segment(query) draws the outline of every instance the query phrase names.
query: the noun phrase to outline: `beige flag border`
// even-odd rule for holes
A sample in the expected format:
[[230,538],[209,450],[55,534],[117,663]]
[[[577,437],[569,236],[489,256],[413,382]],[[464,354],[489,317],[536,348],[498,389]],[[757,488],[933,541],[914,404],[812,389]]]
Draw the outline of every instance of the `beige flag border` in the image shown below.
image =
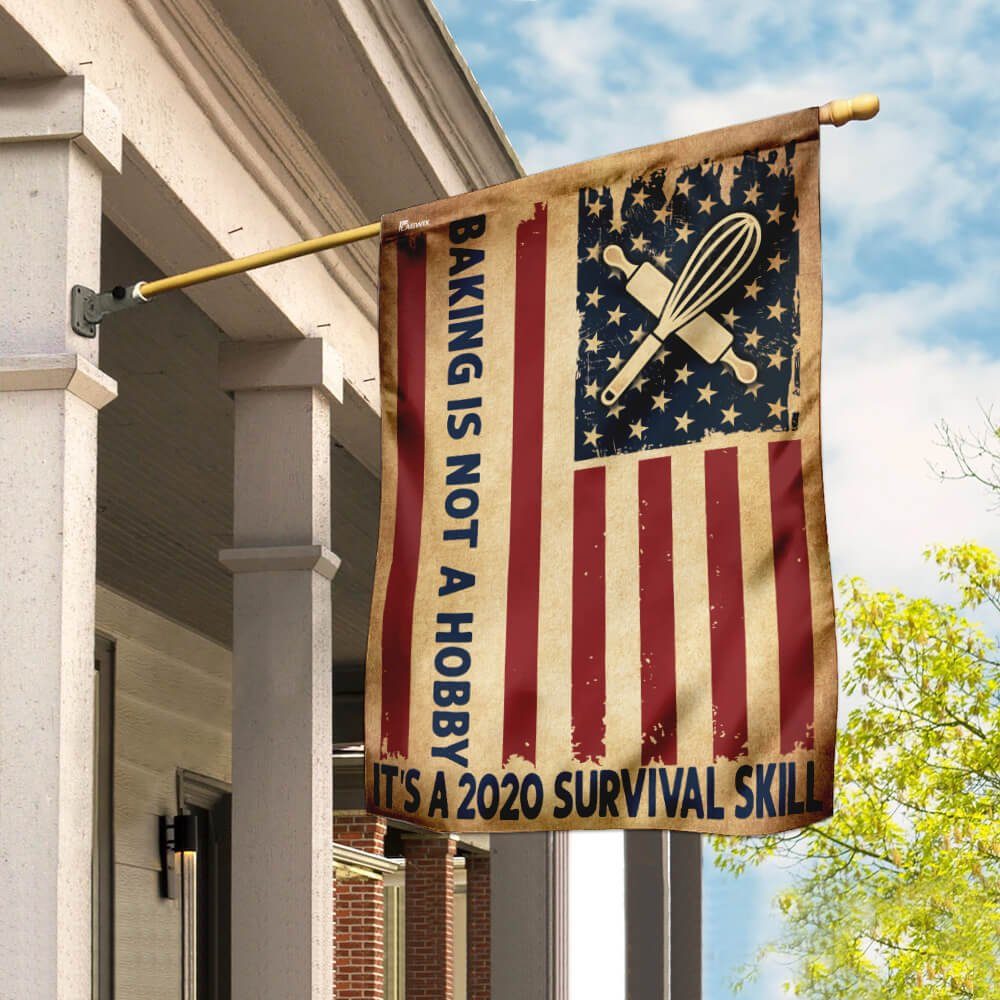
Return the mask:
[[[832,812],[837,689],[834,601],[829,561],[822,476],[819,399],[822,304],[819,191],[819,156],[820,108],[813,108],[617,153],[396,212],[383,216],[380,270],[380,353],[383,403],[382,444],[383,465],[380,534],[369,635],[365,706],[366,724],[365,785],[369,811],[443,832],[489,832],[572,829],[670,829],[722,834],[757,835],[792,829],[820,820]],[[722,796],[727,815],[724,821],[656,817],[556,818],[543,816],[535,821],[464,820],[442,819],[375,804],[373,763],[388,759],[379,755],[381,704],[381,625],[392,550],[397,484],[395,369],[396,277],[393,258],[385,249],[415,231],[431,233],[459,218],[501,212],[510,202],[547,200],[588,187],[608,187],[656,169],[685,167],[783,147],[795,142],[795,191],[799,215],[799,271],[797,289],[800,329],[800,420],[796,432],[768,434],[768,440],[795,438],[801,440],[814,630],[815,696],[815,750],[780,758],[787,761],[815,760],[815,788],[825,807],[823,814],[790,815],[739,820],[732,816],[733,795]],[[731,786],[731,775],[744,760],[715,762],[719,784]],[[497,775],[531,770],[512,761],[508,768],[491,772]],[[405,767],[415,764],[411,732],[409,760],[391,762]],[[566,758],[566,770],[595,768]],[[718,442],[710,440],[681,447],[704,450]],[[761,435],[727,435],[728,444]],[[418,763],[424,771],[430,759],[424,751]],[[429,788],[422,788],[424,809]]]

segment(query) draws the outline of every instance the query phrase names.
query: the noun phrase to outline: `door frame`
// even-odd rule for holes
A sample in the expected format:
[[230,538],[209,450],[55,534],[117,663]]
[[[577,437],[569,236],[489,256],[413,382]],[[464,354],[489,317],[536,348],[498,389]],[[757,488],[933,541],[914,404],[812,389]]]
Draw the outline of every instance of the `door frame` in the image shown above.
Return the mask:
[[[197,878],[197,858],[195,864],[182,873],[181,915],[182,919],[182,1000],[197,1000],[198,967]],[[211,812],[225,797],[232,797],[231,784],[209,776],[179,768],[177,772],[177,797],[178,811],[183,812],[193,807]],[[231,905],[230,900],[226,900],[227,905]]]

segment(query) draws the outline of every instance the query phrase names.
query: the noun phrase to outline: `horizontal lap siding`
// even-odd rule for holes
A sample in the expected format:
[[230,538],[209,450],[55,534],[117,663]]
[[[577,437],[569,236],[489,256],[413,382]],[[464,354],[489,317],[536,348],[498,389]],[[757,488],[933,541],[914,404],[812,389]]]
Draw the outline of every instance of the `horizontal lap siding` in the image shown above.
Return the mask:
[[115,877],[115,995],[123,1000],[178,1000],[181,990],[180,922],[179,901],[159,897],[158,815],[177,813],[177,772],[180,767],[227,782],[231,781],[231,656],[227,649],[103,587],[97,587],[96,628],[115,642],[115,707],[114,828]]

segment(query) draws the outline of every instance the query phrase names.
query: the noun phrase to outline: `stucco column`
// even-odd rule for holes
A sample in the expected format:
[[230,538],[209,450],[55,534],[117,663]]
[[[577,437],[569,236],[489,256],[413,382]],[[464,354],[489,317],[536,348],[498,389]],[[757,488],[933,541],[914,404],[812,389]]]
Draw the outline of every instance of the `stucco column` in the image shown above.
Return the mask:
[[90,995],[92,791],[97,412],[116,395],[116,383],[97,369],[97,341],[80,338],[70,329],[70,287],[77,282],[96,287],[99,277],[102,174],[120,169],[121,130],[117,110],[78,76],[27,83],[0,82],[0,900],[0,994],[13,1000],[76,1000]]
[[342,395],[340,360],[321,339],[290,342],[224,345],[220,358],[221,385],[235,395],[234,547],[219,556],[234,575],[233,707],[232,993],[241,1000],[329,1000],[333,990],[332,743],[332,666],[331,581],[339,562],[330,550],[330,402]]
[[701,995],[701,839],[697,834],[662,831],[630,831],[625,833],[626,963],[627,1000],[662,1000],[666,998],[697,1000]]
[[568,1000],[568,833],[539,833],[496,834],[490,837],[491,865],[492,996],[497,1000]]

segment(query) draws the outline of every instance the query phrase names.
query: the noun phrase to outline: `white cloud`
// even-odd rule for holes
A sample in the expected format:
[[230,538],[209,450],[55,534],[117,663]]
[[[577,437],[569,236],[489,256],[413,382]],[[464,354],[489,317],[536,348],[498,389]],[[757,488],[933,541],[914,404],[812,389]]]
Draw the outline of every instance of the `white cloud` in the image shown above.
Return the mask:
[[983,494],[970,486],[939,482],[927,463],[947,463],[948,454],[937,451],[935,424],[943,418],[959,428],[983,424],[979,406],[995,400],[1000,382],[1000,361],[961,337],[960,318],[978,308],[987,309],[995,294],[983,276],[974,276],[952,288],[924,284],[893,294],[870,294],[827,310],[824,385],[824,449],[831,549],[835,572],[867,575],[874,585],[935,591],[933,571],[921,563],[920,551],[935,542],[953,543],[972,537],[1000,548],[1000,519],[989,514]]

